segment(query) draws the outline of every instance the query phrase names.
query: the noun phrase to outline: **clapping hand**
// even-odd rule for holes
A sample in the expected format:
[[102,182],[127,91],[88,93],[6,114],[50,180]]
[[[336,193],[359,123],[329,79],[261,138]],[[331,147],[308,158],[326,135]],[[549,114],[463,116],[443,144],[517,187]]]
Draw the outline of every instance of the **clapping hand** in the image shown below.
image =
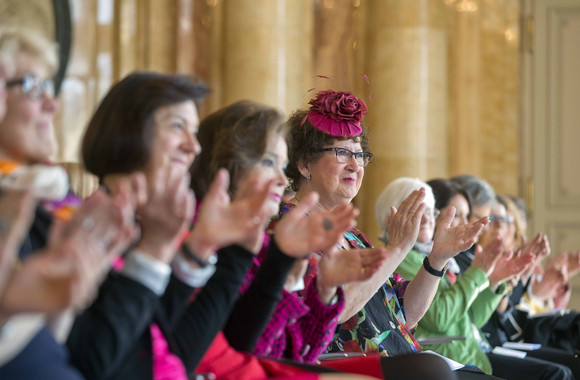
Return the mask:
[[550,247],[549,242],[546,235],[538,233],[535,238],[530,241],[525,243],[518,249],[518,253],[532,253],[535,257],[535,262],[538,263],[546,257],[550,255],[551,251]]
[[323,254],[319,262],[319,280],[320,285],[329,286],[339,286],[346,283],[366,280],[372,276],[379,268],[386,257],[388,251],[384,248],[353,249],[345,250],[340,250],[335,246]]
[[344,232],[355,225],[355,218],[359,212],[349,204],[336,207],[331,210],[316,211],[309,215],[308,213],[315,205],[318,200],[318,194],[313,192],[307,195],[299,204],[291,209],[276,225],[274,229],[274,238],[278,246],[286,255],[297,258],[305,258],[315,251],[325,251],[335,246]]
[[441,260],[445,261],[463,251],[467,250],[472,246],[483,229],[489,222],[489,217],[484,217],[471,223],[456,226],[452,228],[450,227],[456,212],[455,207],[450,207],[443,216],[434,234],[434,246],[431,254]]
[[147,201],[137,209],[138,220],[141,228],[141,234],[138,249],[168,264],[173,258],[179,243],[185,234],[192,219],[195,199],[193,193],[189,188],[189,175],[184,176],[180,168],[170,167],[157,171],[149,177],[149,186],[147,193]]
[[551,253],[550,248],[548,240],[546,236],[540,233],[538,233],[535,238],[530,241],[524,242],[521,247],[517,250],[517,255],[521,255],[525,253],[532,253],[535,257],[534,261],[534,265],[531,266],[521,274],[522,281],[526,282],[532,274],[534,268],[539,266],[541,261]]
[[423,202],[425,195],[425,190],[422,188],[412,192],[400,205],[398,209],[391,205],[391,214],[386,223],[389,239],[387,246],[388,251],[393,254],[406,255],[411,249],[415,243],[419,233],[422,216],[425,211],[426,206]]
[[264,223],[271,215],[267,215],[267,210],[265,206],[270,199],[270,195],[275,184],[275,179],[260,185],[258,179],[250,177],[243,181],[238,188],[233,202],[228,194],[229,180],[229,173],[224,169],[220,169],[217,174],[208,192],[205,196],[199,210],[197,221],[186,242],[201,259],[206,259],[219,248],[233,244],[239,244],[250,251],[258,253],[262,242]]
[[568,283],[567,255],[563,254],[548,262],[541,277],[541,281],[534,281],[532,284],[532,290],[533,294],[543,300],[547,300],[553,297],[558,293],[558,289]]
[[534,256],[532,253],[528,253],[519,255],[514,254],[513,250],[504,252],[498,260],[492,273],[488,276],[491,288],[495,290],[501,283],[521,275],[526,269],[533,265],[534,260]]
[[498,235],[494,239],[483,247],[481,245],[477,245],[474,253],[474,257],[472,261],[471,266],[478,268],[484,271],[488,278],[493,272],[503,252],[503,243],[502,239]]
[[571,252],[565,253],[567,257],[567,263],[568,277],[569,279],[579,273],[580,273],[580,251],[576,252]]
[[134,203],[127,186],[121,186],[111,197],[99,190],[89,197],[68,223],[54,220],[46,248],[23,261],[20,269],[15,271],[7,286],[0,303],[0,309],[7,314],[18,312],[38,312],[55,313],[69,307],[81,307],[89,301],[95,293],[98,285],[110,267],[112,259],[129,245],[135,236],[134,215]]

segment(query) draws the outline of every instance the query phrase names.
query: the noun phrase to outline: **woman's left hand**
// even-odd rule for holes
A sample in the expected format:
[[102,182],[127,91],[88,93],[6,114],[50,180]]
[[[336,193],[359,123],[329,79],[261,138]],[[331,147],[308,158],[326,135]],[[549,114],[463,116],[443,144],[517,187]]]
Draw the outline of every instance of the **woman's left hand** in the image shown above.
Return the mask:
[[354,209],[350,204],[336,207],[332,210],[318,211],[308,215],[308,213],[314,206],[318,200],[318,193],[310,193],[295,207],[283,218],[277,223],[274,229],[274,238],[280,250],[290,257],[303,258],[312,252],[317,251],[325,251],[336,245],[344,232],[355,225],[354,219],[358,214],[358,210]]
[[340,250],[335,246],[323,254],[319,262],[318,273],[318,281],[319,285],[333,287],[339,286],[350,282],[363,281],[371,277],[379,268],[384,260],[387,256],[387,250],[383,248],[353,249],[345,250]]
[[519,276],[531,265],[533,265],[534,257],[530,252],[522,255],[516,255],[513,251],[509,251],[503,253],[496,264],[492,273],[488,276],[490,285],[490,286],[494,291],[498,285],[515,277]]
[[489,221],[489,217],[484,217],[474,222],[454,227],[450,227],[456,211],[454,207],[450,207],[442,217],[442,219],[437,228],[433,239],[434,245],[431,255],[441,260],[447,260],[453,257],[459,253],[468,249],[474,244],[478,236]]

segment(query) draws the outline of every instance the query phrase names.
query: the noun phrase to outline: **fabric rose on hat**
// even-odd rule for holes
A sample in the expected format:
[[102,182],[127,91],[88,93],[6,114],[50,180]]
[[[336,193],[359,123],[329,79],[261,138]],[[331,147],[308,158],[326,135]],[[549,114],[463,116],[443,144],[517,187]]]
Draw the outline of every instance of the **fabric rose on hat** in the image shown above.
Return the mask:
[[329,90],[318,92],[317,96],[308,103],[311,105],[307,118],[310,124],[315,128],[327,134],[337,137],[349,137],[358,136],[362,132],[361,121],[368,111],[365,103],[350,92]]

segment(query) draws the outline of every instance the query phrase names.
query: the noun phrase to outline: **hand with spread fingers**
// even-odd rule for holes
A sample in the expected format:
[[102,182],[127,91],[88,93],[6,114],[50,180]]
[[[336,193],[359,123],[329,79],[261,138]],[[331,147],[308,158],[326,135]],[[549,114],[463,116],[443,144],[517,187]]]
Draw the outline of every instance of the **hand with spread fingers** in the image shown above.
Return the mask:
[[336,246],[325,252],[319,263],[319,270],[318,274],[319,280],[318,284],[328,286],[339,286],[346,283],[352,282],[363,281],[371,277],[380,267],[388,252],[385,248],[352,249],[346,250],[339,250]]
[[568,283],[568,271],[567,267],[568,257],[564,253],[549,261],[544,269],[541,280],[535,280],[532,282],[531,289],[534,295],[543,300],[548,300],[556,295],[561,287]]
[[493,271],[489,276],[490,287],[494,290],[502,283],[520,275],[533,264],[534,259],[534,255],[530,253],[519,255],[515,255],[513,251],[510,250],[502,254],[497,262]]
[[550,250],[549,243],[546,236],[540,233],[539,233],[531,240],[526,242],[516,251],[516,255],[521,255],[527,253],[532,253],[534,256],[534,264],[524,271],[520,276],[522,281],[525,282],[529,279],[533,272],[535,268],[541,265],[541,261],[550,254]]
[[274,229],[274,239],[281,250],[289,256],[304,259],[297,262],[287,279],[285,289],[292,289],[298,279],[304,275],[307,267],[307,256],[314,251],[325,251],[319,262],[319,271],[317,283],[317,289],[320,299],[325,303],[329,303],[336,293],[336,287],[348,282],[361,280],[369,278],[378,268],[386,255],[386,249],[383,253],[369,252],[348,254],[344,252],[336,253],[336,245],[344,232],[355,225],[354,218],[358,215],[358,211],[350,204],[338,206],[330,210],[321,210],[308,214],[318,200],[318,193],[311,192],[296,207],[292,208],[286,216],[277,223]]
[[355,218],[358,214],[358,210],[354,209],[352,205],[348,204],[336,207],[331,210],[318,211],[308,214],[318,201],[318,193],[310,193],[283,218],[277,223],[274,229],[274,238],[278,246],[286,255],[297,258],[303,258],[315,251],[325,251],[335,246],[344,232],[355,225]]
[[269,216],[265,207],[268,198],[275,181],[270,181],[262,185],[256,179],[249,177],[239,186],[232,202],[228,193],[229,181],[229,174],[225,169],[221,169],[217,174],[208,192],[205,196],[199,210],[196,223],[185,243],[202,259],[206,259],[214,253],[216,249],[233,244],[238,244],[257,254],[262,243],[264,223]]
[[433,241],[434,245],[431,253],[434,257],[445,261],[463,251],[467,250],[474,244],[477,238],[489,221],[489,217],[484,217],[478,220],[468,224],[461,224],[452,228],[451,225],[456,212],[455,207],[451,206],[442,217],[435,232]]
[[426,207],[423,201],[425,197],[425,189],[420,189],[412,192],[400,205],[398,209],[391,205],[391,214],[386,223],[389,236],[389,240],[387,245],[387,249],[390,253],[406,255],[411,249],[415,243],[419,233],[422,215],[425,211]]
[[473,260],[471,266],[478,268],[484,271],[488,278],[493,272],[496,266],[498,261],[503,253],[503,241],[497,235],[494,239],[483,247],[477,244],[475,251]]
[[22,262],[21,268],[16,271],[7,285],[0,303],[4,315],[20,312],[38,312],[55,313],[69,307],[77,308],[86,304],[94,295],[100,282],[110,267],[112,259],[127,248],[135,237],[134,214],[133,202],[127,191],[120,188],[118,192],[111,197],[99,190],[90,196],[69,222],[54,221],[46,248]]

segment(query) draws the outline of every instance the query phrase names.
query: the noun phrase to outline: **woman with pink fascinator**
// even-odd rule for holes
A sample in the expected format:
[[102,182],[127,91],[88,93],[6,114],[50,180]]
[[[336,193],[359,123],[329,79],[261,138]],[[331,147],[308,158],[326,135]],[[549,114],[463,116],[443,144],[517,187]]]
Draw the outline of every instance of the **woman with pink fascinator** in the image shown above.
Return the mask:
[[[339,324],[328,351],[335,352],[381,353],[390,356],[421,351],[420,347],[409,329],[416,325],[429,307],[448,259],[471,245],[484,224],[479,221],[464,227],[447,229],[444,240],[436,241],[428,259],[428,265],[410,282],[393,272],[411,249],[418,236],[422,217],[426,207],[424,203],[425,191],[421,189],[412,192],[392,214],[388,221],[389,243],[386,247],[387,257],[377,272],[365,281],[344,284],[345,306],[337,320]],[[316,207],[320,209],[331,209],[350,203],[358,193],[363,179],[366,166],[371,162],[373,155],[370,151],[366,130],[362,124],[364,116],[368,111],[366,103],[349,92],[329,90],[320,92],[309,102],[310,109],[295,112],[289,119],[290,134],[288,175],[296,196],[283,206],[282,213],[301,203],[310,192],[316,191],[320,196]],[[327,261],[333,261],[333,256],[352,254],[347,250],[358,249],[369,249],[374,246],[363,233],[356,228],[352,228],[341,237],[337,247],[340,253],[322,252],[315,253],[310,260],[296,265],[295,271],[302,274],[308,265],[306,288],[314,278],[324,278]]]

